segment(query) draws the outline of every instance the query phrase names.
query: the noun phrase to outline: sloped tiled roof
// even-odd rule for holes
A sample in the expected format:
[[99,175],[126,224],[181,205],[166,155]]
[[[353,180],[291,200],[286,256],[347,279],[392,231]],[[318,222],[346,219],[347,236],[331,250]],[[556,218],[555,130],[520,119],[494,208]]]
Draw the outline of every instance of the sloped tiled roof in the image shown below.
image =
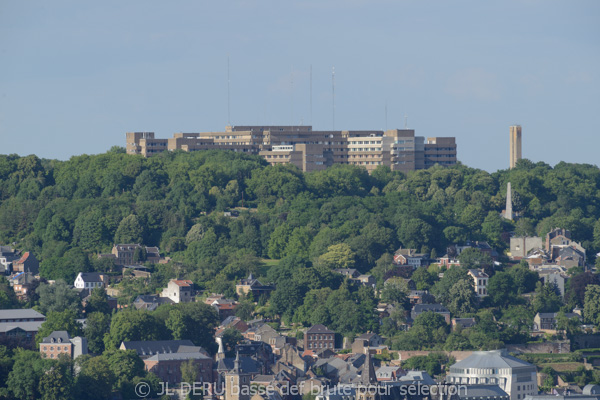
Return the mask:
[[328,328],[321,324],[318,324],[313,326],[307,330],[307,333],[334,333],[334,332],[328,329]]
[[67,331],[54,331],[47,337],[43,338],[42,343],[70,343],[71,338]]

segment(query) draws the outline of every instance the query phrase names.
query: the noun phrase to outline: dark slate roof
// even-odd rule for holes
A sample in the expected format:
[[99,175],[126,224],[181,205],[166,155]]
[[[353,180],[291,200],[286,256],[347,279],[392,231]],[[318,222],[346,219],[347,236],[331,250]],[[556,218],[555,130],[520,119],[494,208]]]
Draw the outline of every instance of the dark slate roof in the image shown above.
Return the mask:
[[334,332],[328,329],[328,328],[321,324],[318,324],[313,326],[307,330],[307,333],[334,333]]
[[47,337],[43,338],[42,343],[70,343],[70,336],[67,331],[54,331]]
[[370,352],[367,352],[365,361],[363,365],[360,378],[360,382],[364,385],[371,385],[376,383],[377,379],[374,368],[371,358]]
[[461,325],[462,327],[467,328],[474,326],[476,323],[476,322],[475,318],[454,318],[453,321],[457,324]]
[[485,398],[509,398],[509,395],[497,385],[469,384],[471,385],[464,385],[464,389],[459,391],[459,395],[460,399]]
[[151,356],[156,354],[177,353],[181,346],[195,346],[190,340],[166,340],[164,341],[126,341],[122,342],[127,350],[131,349],[136,351],[139,356]]
[[489,278],[489,276],[484,272],[477,269],[469,269],[469,271],[474,277],[479,278]]
[[6,322],[0,323],[0,333],[6,333],[11,331],[15,329],[20,329],[26,332],[37,332],[40,328],[44,321],[29,321],[25,322]]
[[101,274],[97,272],[81,272],[80,275],[83,281],[86,282],[100,282],[102,281],[100,277]]
[[0,320],[11,319],[20,319],[41,318],[45,318],[45,316],[38,312],[33,309],[2,309],[0,312]]
[[365,354],[361,353],[357,353],[347,359],[347,362],[351,363],[354,367],[358,368],[364,364],[366,358]]
[[147,360],[154,361],[162,361],[183,360],[188,360],[192,359],[196,360],[201,359],[211,359],[210,357],[198,351],[196,352],[180,352],[176,353],[156,354]]
[[376,336],[376,334],[374,333],[365,333],[357,337],[357,339],[364,339],[369,340]]
[[416,304],[413,308],[413,312],[418,313],[422,313],[427,311],[431,311],[441,313],[449,313],[449,310],[442,305],[440,304]]
[[569,246],[569,247],[562,248],[559,252],[559,256],[562,258],[569,257],[576,257],[583,258],[584,254],[579,250],[573,247]]
[[[244,372],[252,374],[260,372],[259,365],[257,361],[250,357],[240,357],[240,367]],[[235,358],[231,357],[227,357],[229,358],[224,358],[219,360],[217,366],[217,370],[222,371],[229,371],[234,368],[234,364]]]

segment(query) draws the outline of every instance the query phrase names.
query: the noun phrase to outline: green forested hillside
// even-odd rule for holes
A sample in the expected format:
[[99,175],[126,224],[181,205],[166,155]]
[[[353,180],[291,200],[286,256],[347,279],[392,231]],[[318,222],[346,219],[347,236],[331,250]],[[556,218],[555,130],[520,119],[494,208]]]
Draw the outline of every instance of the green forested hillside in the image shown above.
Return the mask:
[[[342,312],[344,301],[358,302],[346,294],[339,306],[326,309],[331,290],[337,291],[342,279],[330,269],[349,266],[382,279],[391,261],[391,254],[400,246],[442,256],[448,244],[469,240],[486,240],[501,252],[507,247],[500,234],[507,232],[543,235],[557,225],[571,230],[574,238],[588,249],[588,257],[600,250],[600,171],[596,166],[561,163],[555,166],[521,160],[517,168],[490,173],[460,165],[450,168],[436,167],[403,175],[382,166],[371,175],[359,167],[340,164],[323,171],[305,174],[291,166],[269,167],[262,158],[225,151],[165,153],[148,159],[124,154],[123,149],[115,148],[105,154],[76,156],[67,161],[41,160],[36,157],[0,156],[0,244],[16,243],[17,248],[33,251],[42,262],[41,273],[45,278],[72,281],[78,271],[111,269],[97,260],[96,253],[109,251],[113,243],[140,243],[157,246],[177,262],[177,267],[157,265],[151,286],[132,288],[131,293],[155,290],[170,277],[181,274],[193,280],[201,288],[233,295],[234,281],[252,272],[287,289],[274,292],[270,306],[277,314],[308,323],[316,318],[313,311],[329,315]],[[505,203],[506,183],[510,181],[513,189],[514,209],[522,215],[516,224],[499,218]],[[225,217],[223,211],[238,207],[239,217]],[[261,259],[281,259],[269,269]]]

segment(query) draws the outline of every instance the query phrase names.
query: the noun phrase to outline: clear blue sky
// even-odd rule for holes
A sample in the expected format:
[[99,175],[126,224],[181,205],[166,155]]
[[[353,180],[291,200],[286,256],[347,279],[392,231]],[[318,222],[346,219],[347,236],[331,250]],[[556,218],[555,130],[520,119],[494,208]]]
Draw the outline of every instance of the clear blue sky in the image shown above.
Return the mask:
[[[0,153],[36,154],[46,158],[68,159],[72,155],[101,153],[115,145],[124,146],[126,131],[155,131],[158,137],[170,137],[175,132],[222,131],[228,122],[227,97],[227,63],[230,59],[230,123],[239,125],[312,123],[315,129],[332,128],[331,69],[335,66],[335,129],[384,129],[404,126],[404,115],[408,115],[408,126],[423,136],[457,136],[461,162],[490,171],[507,168],[509,125],[523,125],[523,157],[554,164],[561,161],[599,164],[597,154],[600,147],[600,1],[524,1],[376,1],[347,0],[271,1],[0,1],[0,6]],[[312,64],[312,122],[310,104],[310,69]]]

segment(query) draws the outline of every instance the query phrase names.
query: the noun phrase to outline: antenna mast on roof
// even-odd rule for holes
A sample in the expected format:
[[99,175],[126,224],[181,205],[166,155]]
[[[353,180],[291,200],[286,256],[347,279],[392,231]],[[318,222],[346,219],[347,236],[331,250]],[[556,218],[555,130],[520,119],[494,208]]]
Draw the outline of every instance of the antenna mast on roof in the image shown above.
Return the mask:
[[310,65],[310,124],[312,127],[312,65]]
[[294,78],[293,67],[292,65],[291,74],[291,118],[292,132],[294,129],[294,95],[293,97],[294,91]]
[[227,63],[227,106],[228,122],[228,126],[231,126],[230,119],[230,69],[229,56],[228,54]]
[[388,118],[387,101],[386,99],[385,104],[385,129],[387,132],[388,124],[387,126]]
[[405,113],[405,124],[404,128],[407,129],[407,116]]
[[332,126],[332,130],[335,130],[335,67],[332,67]]

